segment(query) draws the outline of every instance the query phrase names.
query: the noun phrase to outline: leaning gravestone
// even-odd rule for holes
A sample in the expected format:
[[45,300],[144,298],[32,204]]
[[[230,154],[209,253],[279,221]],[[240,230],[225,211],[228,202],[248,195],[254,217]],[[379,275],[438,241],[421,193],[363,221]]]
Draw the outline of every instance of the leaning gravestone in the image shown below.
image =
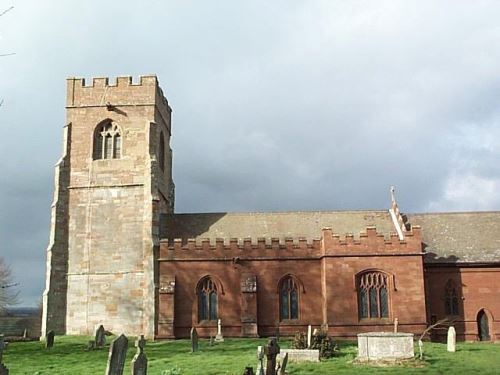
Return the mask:
[[148,363],[146,355],[144,353],[144,349],[146,342],[143,335],[142,335],[136,340],[135,344],[137,351],[131,363],[132,375],[147,375],[147,363]]
[[7,367],[4,364],[0,363],[0,375],[9,375],[9,371]]
[[123,375],[124,366],[125,364],[126,354],[128,347],[128,338],[122,334],[112,342],[110,347],[107,365],[105,375]]
[[286,368],[288,360],[288,353],[285,353],[285,354],[281,362],[281,365],[279,371],[279,375],[286,375]]
[[447,351],[450,352],[455,352],[456,350],[456,332],[454,327],[452,326],[450,326],[448,330],[447,339]]
[[53,347],[54,343],[55,334],[53,330],[51,330],[47,332],[46,339],[46,348],[49,349]]
[[266,369],[265,375],[276,375],[276,357],[279,353],[280,352],[280,348],[278,344],[277,343],[276,338],[269,338],[268,345],[264,348],[264,352],[267,358]]
[[193,353],[197,351],[198,349],[198,335],[196,330],[197,329],[193,327],[190,332],[191,346],[191,352]]
[[95,336],[95,346],[96,348],[100,348],[104,347],[106,340],[105,330],[103,326],[104,325],[100,325],[96,331]]

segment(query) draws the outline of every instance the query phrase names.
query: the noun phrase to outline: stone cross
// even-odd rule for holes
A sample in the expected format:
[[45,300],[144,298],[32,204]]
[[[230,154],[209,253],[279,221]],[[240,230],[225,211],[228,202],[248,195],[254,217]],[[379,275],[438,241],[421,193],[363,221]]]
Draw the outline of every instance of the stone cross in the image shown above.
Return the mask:
[[264,364],[263,366],[264,351],[263,346],[258,346],[257,351],[257,355],[259,363],[258,363],[256,375],[264,375]]
[[190,332],[191,344],[191,352],[193,353],[197,351],[198,349],[198,334],[196,328],[193,327]]
[[125,364],[126,354],[128,347],[128,338],[122,334],[112,342],[109,351],[107,366],[106,370],[105,375],[123,375],[124,366]]
[[394,321],[394,333],[397,333],[398,331],[398,318],[395,318]]
[[264,354],[266,355],[267,359],[266,370],[265,374],[268,375],[276,375],[276,357],[280,352],[280,348],[278,344],[277,343],[276,338],[269,338],[268,344],[264,349]]
[[7,367],[4,364],[0,363],[0,375],[9,375],[9,371]]
[[96,331],[95,336],[95,344],[96,348],[100,348],[104,347],[106,341],[105,330],[103,326],[104,325],[100,325]]
[[286,368],[288,360],[288,352],[286,352],[282,360],[280,369],[279,370],[279,375],[286,375]]
[[215,338],[215,341],[218,342],[223,342],[224,340],[222,333],[222,328],[221,319],[218,319],[218,327],[217,334]]
[[308,325],[307,338],[307,348],[310,348],[311,347],[312,333],[312,329],[311,325]]
[[3,334],[1,335],[0,336],[0,363],[2,363],[2,360],[3,352],[6,347],[6,343],[4,342],[4,338]]
[[146,340],[142,334],[135,342],[135,347],[138,349],[131,363],[132,375],[147,375],[147,365],[148,361],[146,356],[144,353],[144,349],[146,344]]
[[46,348],[49,349],[53,347],[54,343],[55,334],[53,330],[51,330],[47,332],[46,337]]
[[447,351],[450,352],[455,352],[456,350],[456,332],[454,327],[452,326],[450,326],[448,330],[447,339]]

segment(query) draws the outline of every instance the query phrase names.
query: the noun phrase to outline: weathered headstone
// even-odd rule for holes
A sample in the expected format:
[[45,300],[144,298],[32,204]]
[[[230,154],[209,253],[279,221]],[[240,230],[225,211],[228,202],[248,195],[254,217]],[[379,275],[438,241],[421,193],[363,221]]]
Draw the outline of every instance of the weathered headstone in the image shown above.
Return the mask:
[[264,348],[264,352],[267,358],[266,369],[265,375],[276,375],[276,357],[279,353],[280,352],[280,348],[278,344],[277,343],[276,338],[269,338],[268,345]]
[[143,335],[142,335],[136,340],[135,345],[137,351],[131,363],[132,375],[147,375],[147,363],[148,363],[146,355],[144,353],[144,349],[146,342]]
[[198,334],[196,330],[197,329],[193,327],[190,332],[191,346],[191,352],[193,353],[197,351],[198,349]]
[[4,340],[4,334],[0,335],[0,363],[2,363],[3,352],[6,347],[6,344]]
[[456,350],[456,332],[454,327],[452,326],[450,326],[448,330],[447,339],[447,351],[450,352],[455,352]]
[[254,375],[253,368],[254,367],[246,367],[244,372],[243,375]]
[[96,349],[96,344],[95,340],[90,340],[88,341],[87,350],[89,350],[90,351]]
[[47,332],[46,337],[46,348],[49,349],[53,347],[54,343],[55,334],[53,330],[51,330]]
[[0,375],[9,375],[9,371],[7,367],[4,364],[0,363]]
[[224,340],[222,333],[222,328],[221,319],[218,319],[218,327],[217,334],[215,338],[215,341],[218,342],[223,342]]
[[397,333],[398,331],[398,318],[395,318],[394,321],[394,333]]
[[264,351],[263,346],[258,346],[257,351],[257,355],[259,363],[258,363],[256,375],[264,375],[264,364],[263,366]]
[[214,344],[214,337],[212,336],[210,336],[209,342],[209,346],[213,346]]
[[95,344],[96,348],[100,348],[104,347],[106,340],[105,330],[103,326],[104,325],[100,325],[96,331],[95,336]]
[[281,365],[279,371],[279,375],[286,375],[286,368],[288,360],[288,353],[285,353],[285,354],[281,362]]
[[24,329],[22,337],[24,338],[22,339],[27,339],[28,337],[28,333],[27,329]]
[[112,342],[109,351],[107,366],[105,374],[108,375],[122,375],[123,373],[128,345],[128,338],[122,334]]
[[312,329],[311,325],[308,325],[307,338],[307,347],[309,348],[311,347],[312,333]]

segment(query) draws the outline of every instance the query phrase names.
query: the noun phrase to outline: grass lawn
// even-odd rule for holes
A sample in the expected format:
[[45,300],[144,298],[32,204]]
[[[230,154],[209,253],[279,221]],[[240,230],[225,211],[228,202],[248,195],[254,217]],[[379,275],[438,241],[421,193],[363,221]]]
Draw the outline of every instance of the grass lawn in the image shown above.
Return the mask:
[[[351,362],[356,357],[356,347],[354,343],[340,342],[341,352],[339,356],[319,363],[299,364],[289,363],[287,369],[290,374],[372,374],[376,373],[391,374],[500,374],[500,344],[457,343],[457,353],[447,353],[445,344],[425,343],[426,359],[419,367],[373,367],[365,365],[356,365]],[[148,371],[149,375],[160,375],[163,370],[169,370],[177,367],[180,371],[171,374],[204,374],[243,374],[245,366],[253,366],[256,370],[256,347],[266,343],[266,339],[228,339],[224,342],[210,347],[207,340],[200,339],[199,352],[190,354],[190,340],[183,340],[156,342],[148,342],[145,351],[149,361]],[[41,342],[27,342],[11,343],[4,353],[4,362],[12,375],[23,374],[104,374],[109,349],[110,337],[104,350],[86,351],[86,344],[92,337],[74,336],[56,337],[54,348],[46,350]],[[130,340],[126,366],[124,374],[130,374],[130,362],[135,352],[133,345],[134,340]],[[290,347],[290,342],[283,340],[279,343],[283,347]]]

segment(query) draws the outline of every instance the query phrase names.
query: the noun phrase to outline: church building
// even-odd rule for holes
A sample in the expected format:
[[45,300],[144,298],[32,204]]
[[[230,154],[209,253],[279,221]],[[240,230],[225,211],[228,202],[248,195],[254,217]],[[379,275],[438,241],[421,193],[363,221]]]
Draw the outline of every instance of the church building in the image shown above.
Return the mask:
[[[174,213],[175,190],[172,178],[171,121],[172,110],[159,85],[156,76],[141,76],[136,83],[129,77],[118,77],[112,85],[107,78],[94,78],[90,84],[79,78],[67,79],[66,114],[62,155],[55,168],[55,187],[47,262],[46,287],[43,296],[42,336],[50,329],[59,334],[92,334],[100,324],[112,332],[160,339],[188,337],[192,326],[203,336],[215,336],[220,318],[224,337],[251,337],[293,334],[310,326],[327,330],[332,337],[352,339],[360,332],[391,331],[396,318],[400,331],[421,334],[429,324],[445,318],[455,326],[458,338],[464,340],[500,341],[500,212],[481,212],[402,214],[392,191],[386,210],[255,213]],[[436,331],[431,338],[440,339],[446,331]]]

